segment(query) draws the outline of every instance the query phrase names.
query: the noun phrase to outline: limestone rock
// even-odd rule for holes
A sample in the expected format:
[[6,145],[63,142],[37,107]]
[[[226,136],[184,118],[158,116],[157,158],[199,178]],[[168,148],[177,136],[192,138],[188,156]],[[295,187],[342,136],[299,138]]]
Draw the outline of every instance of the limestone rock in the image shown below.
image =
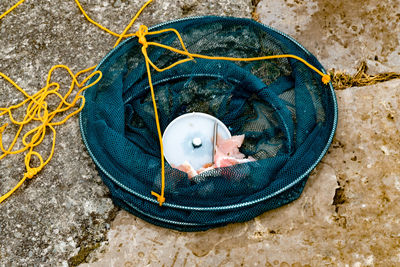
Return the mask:
[[355,72],[356,68],[361,61],[366,61],[372,73],[393,71],[400,72],[400,2],[389,0],[355,0],[351,1],[343,0],[334,1],[326,0],[261,0],[257,7],[256,11],[259,15],[261,22],[276,28],[292,36],[316,56],[327,69],[333,68],[351,73]]

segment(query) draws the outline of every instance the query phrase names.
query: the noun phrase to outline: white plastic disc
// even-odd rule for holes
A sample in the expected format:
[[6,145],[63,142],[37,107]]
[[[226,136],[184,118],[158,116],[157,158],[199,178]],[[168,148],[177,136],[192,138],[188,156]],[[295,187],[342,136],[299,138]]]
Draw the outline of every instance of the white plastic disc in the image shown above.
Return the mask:
[[164,157],[170,165],[177,166],[181,165],[186,161],[190,163],[193,167],[196,170],[213,161],[213,144],[214,126],[216,122],[218,125],[217,134],[224,139],[229,139],[231,135],[227,127],[218,119],[210,115],[203,113],[195,112],[182,115],[173,120],[167,127],[164,132],[163,137]]

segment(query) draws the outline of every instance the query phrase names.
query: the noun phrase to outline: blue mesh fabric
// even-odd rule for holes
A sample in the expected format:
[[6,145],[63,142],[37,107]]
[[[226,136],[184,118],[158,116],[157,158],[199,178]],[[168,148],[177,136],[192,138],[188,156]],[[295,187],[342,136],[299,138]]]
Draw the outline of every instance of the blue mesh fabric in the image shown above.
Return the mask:
[[[279,59],[250,62],[237,62],[197,59],[160,73],[152,70],[152,75],[162,132],[175,117],[190,112],[203,112],[214,116],[227,125],[233,135],[244,134],[246,138],[241,150],[245,155],[254,157],[258,161],[207,171],[189,180],[186,174],[166,164],[166,201],[161,208],[150,192],[160,192],[161,182],[160,150],[144,60],[139,42],[135,37],[127,40],[111,51],[97,67],[103,74],[102,80],[85,92],[86,104],[80,116],[82,136],[104,182],[109,188],[115,204],[154,224],[184,231],[199,231],[229,223],[246,221],[268,210],[276,208],[297,199],[300,195],[309,174],[327,151],[336,128],[337,110],[335,95],[332,86],[322,84],[320,76],[300,62],[292,59]],[[153,27],[149,30],[172,28],[178,29],[189,52],[213,56],[242,57],[253,57],[282,54],[293,54],[303,58],[316,67],[323,70],[317,59],[292,39],[283,34],[252,20],[222,17],[200,17],[175,21]],[[183,58],[178,55],[157,47],[149,46],[148,51],[150,59],[162,68]],[[178,47],[179,43],[175,34],[166,33],[161,35],[147,36],[147,40]]]

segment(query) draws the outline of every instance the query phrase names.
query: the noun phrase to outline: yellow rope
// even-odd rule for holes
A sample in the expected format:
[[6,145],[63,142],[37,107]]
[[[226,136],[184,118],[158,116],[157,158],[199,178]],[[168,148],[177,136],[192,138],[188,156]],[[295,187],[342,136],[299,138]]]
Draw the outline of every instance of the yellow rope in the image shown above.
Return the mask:
[[[10,154],[16,154],[24,152],[28,150],[28,152],[25,156],[25,165],[26,171],[23,177],[15,187],[4,195],[0,197],[0,203],[10,196],[16,190],[23,184],[25,180],[33,178],[51,159],[54,153],[56,137],[56,131],[54,126],[63,124],[70,118],[81,111],[85,103],[85,99],[81,94],[83,91],[97,83],[101,78],[102,75],[100,71],[93,72],[89,75],[79,84],[78,77],[83,74],[93,70],[93,68],[86,69],[75,74],[65,65],[55,65],[49,71],[45,87],[32,96],[27,93],[7,76],[0,72],[0,76],[10,83],[21,92],[23,93],[26,99],[18,104],[7,108],[0,108],[0,117],[7,114],[11,122],[19,126],[17,133],[8,148],[4,148],[2,137],[5,130],[6,130],[7,124],[0,127],[0,149],[2,153],[0,159]],[[69,90],[62,96],[58,91],[60,88],[60,84],[55,82],[51,82],[52,73],[57,69],[63,69],[67,71],[72,79]],[[45,162],[39,153],[34,151],[35,147],[39,146],[43,141],[45,137],[47,128],[51,130],[53,134],[51,151]],[[13,149],[20,136],[24,126],[34,121],[39,121],[40,125],[28,131],[23,135],[22,140],[23,148],[14,151]],[[49,111],[46,99],[51,96],[57,96],[60,102],[54,111]],[[13,110],[19,108],[26,106],[26,113],[23,120],[19,121],[14,118],[12,114]],[[79,108],[65,116],[62,120],[54,121],[55,115],[62,115],[75,106],[80,99],[81,103]],[[31,167],[31,156],[36,156],[40,162],[39,167]],[[68,99],[75,87],[79,88],[72,101],[68,103]],[[89,79],[97,75],[97,78],[89,84],[85,85]]]
[[[65,65],[57,65],[50,70],[47,81],[47,85],[34,95],[30,96],[14,82],[0,71],[0,76],[5,79],[21,92],[22,92],[27,99],[16,105],[9,108],[0,108],[0,116],[8,113],[11,121],[20,126],[14,139],[7,150],[2,146],[2,134],[7,125],[0,126],[0,148],[3,153],[0,157],[0,159],[9,154],[14,154],[23,152],[30,149],[25,158],[26,172],[22,180],[10,191],[0,198],[0,203],[14,192],[27,178],[31,178],[39,172],[50,160],[54,152],[56,132],[53,126],[62,124],[72,116],[81,111],[84,105],[84,97],[79,93],[98,82],[101,78],[101,71],[92,72],[80,85],[77,81],[78,76],[82,74],[93,70],[96,66],[90,68],[79,72],[75,75]],[[78,0],[75,1],[78,7],[86,19],[91,23],[110,34],[119,38],[114,45],[115,48],[123,38],[134,36],[138,37],[138,42],[143,45],[141,50],[145,60],[157,128],[158,138],[159,138],[161,159],[161,190],[160,194],[152,191],[151,194],[157,197],[160,207],[165,201],[164,193],[165,187],[165,169],[162,136],[153,86],[152,82],[150,66],[160,72],[170,69],[179,64],[199,58],[214,60],[243,61],[253,61],[283,58],[292,58],[301,62],[322,76],[322,82],[327,85],[330,81],[330,76],[323,73],[303,59],[294,55],[277,55],[247,58],[223,57],[195,54],[188,52],[178,31],[172,28],[158,31],[148,32],[148,28],[143,24],[135,34],[126,34],[140,14],[153,0],[148,0],[137,13],[121,34],[118,34],[112,31],[91,19],[84,10]],[[162,69],[158,68],[150,59],[147,53],[147,49],[149,45],[160,47],[179,54],[187,56],[187,58],[178,61]],[[65,96],[61,96],[57,91],[59,88],[59,83],[50,83],[51,74],[55,68],[65,68],[69,73],[73,80],[69,91]],[[178,49],[173,47],[153,42],[147,42],[146,35],[155,35],[164,33],[167,32],[174,32],[180,42],[182,49]],[[43,141],[47,126],[53,131],[53,141],[51,153],[47,160],[43,161],[41,155],[32,149],[38,145]],[[33,120],[42,121],[41,125],[27,132],[22,139],[24,146],[21,150],[12,151],[24,125]],[[52,120],[58,113],[66,111],[75,105],[80,98],[82,103],[79,109],[73,112],[61,121],[57,122],[52,122]],[[47,109],[46,97],[52,94],[58,96],[61,102],[55,111],[49,113]],[[29,102],[25,118],[21,121],[16,121],[12,116],[12,110],[23,106]],[[66,101],[76,84],[80,89],[71,103]],[[30,167],[30,162],[33,155],[39,159],[40,163],[39,167]],[[100,75],[95,81],[85,87],[81,88],[88,80],[96,74]],[[21,0],[9,10],[0,16],[0,19],[10,12],[25,0]],[[30,141],[26,140],[30,137]]]
[[[82,92],[95,84],[101,79],[102,75],[100,71],[92,72],[96,67],[96,65],[75,74],[65,65],[55,65],[50,69],[47,79],[46,86],[31,96],[4,73],[0,72],[0,77],[8,82],[24,95],[26,99],[17,104],[7,108],[0,108],[0,117],[7,114],[12,123],[19,126],[14,138],[8,148],[4,148],[2,137],[8,125],[6,124],[0,127],[0,156],[0,160],[8,155],[21,153],[28,151],[24,159],[26,171],[22,179],[9,191],[0,198],[0,203],[13,194],[24,182],[27,178],[31,179],[47,165],[54,155],[56,136],[55,126],[63,124],[70,118],[81,111],[84,106],[85,102]],[[113,47],[117,46],[122,39],[136,34],[126,34],[145,7],[153,1],[151,0],[147,1],[144,6],[140,9],[125,29],[122,34],[115,33],[91,19],[83,9],[78,0],[75,0],[76,4],[87,20],[109,33],[119,38]],[[50,80],[54,70],[62,68],[66,70],[72,78],[72,82],[68,91],[64,96],[59,93],[60,85]],[[52,146],[49,157],[44,161],[42,156],[33,149],[41,144],[45,137],[47,128],[51,130],[53,134]],[[23,147],[17,150],[13,150],[15,145],[20,138],[21,134],[25,126],[34,121],[39,121],[40,125],[30,130],[23,135],[21,139]],[[60,102],[58,106],[54,111],[50,112],[46,100],[50,95],[54,95],[59,98]],[[16,120],[12,114],[13,110],[24,107],[26,105],[25,116],[21,121]],[[59,121],[53,121],[56,115],[61,115],[75,106],[80,99],[81,103],[79,108],[69,114]],[[0,15],[0,20],[25,1],[21,0],[4,13]],[[80,88],[71,103],[66,100],[71,94],[75,87]],[[36,156],[39,160],[40,164],[36,167],[31,167],[31,160],[32,156]],[[78,77],[83,73],[93,72],[80,83],[78,81]],[[84,86],[94,75],[98,75],[96,79],[88,85]]]
[[[81,12],[88,21],[101,29],[114,36],[119,37],[120,37],[120,34],[116,33],[101,25],[95,21],[90,18],[84,10],[81,5],[79,1],[77,0],[75,0],[75,2],[80,10]],[[134,35],[129,35],[132,36]],[[126,37],[128,37],[127,35]]]
[[18,2],[13,6],[5,12],[4,13],[0,15],[0,20],[4,17],[9,13],[12,11],[26,0],[21,0]]
[[[142,44],[142,52],[145,58],[146,66],[153,104],[158,135],[160,144],[161,156],[162,177],[161,184],[161,193],[159,194],[152,191],[151,194],[157,197],[160,205],[161,206],[165,200],[164,194],[165,184],[164,154],[163,152],[162,135],[160,129],[158,116],[150,70],[150,65],[157,71],[161,72],[172,68],[175,66],[194,59],[195,58],[200,58],[212,60],[242,61],[253,61],[274,59],[281,58],[293,58],[303,63],[308,67],[318,73],[322,78],[322,82],[327,85],[330,81],[330,76],[323,73],[303,59],[297,56],[288,54],[246,58],[227,57],[217,56],[210,56],[192,53],[188,52],[180,35],[176,29],[171,28],[158,31],[148,32],[148,28],[143,24],[136,33],[139,43]],[[158,68],[150,59],[147,53],[147,49],[149,45],[160,47],[179,54],[187,56],[188,58],[180,60],[162,69]],[[176,34],[179,40],[183,50],[177,49],[173,47],[153,42],[147,42],[146,35],[156,35],[167,32],[172,32]]]
[[[189,58],[182,60],[172,64],[166,68],[160,69],[147,57],[146,58],[149,62],[153,68],[160,72],[170,69],[177,65],[193,59],[194,58],[200,58],[212,60],[242,61],[252,61],[267,60],[281,58],[292,58],[298,60],[317,73],[322,77],[322,82],[327,85],[330,81],[330,76],[323,73],[312,65],[310,64],[302,58],[294,55],[288,54],[266,56],[247,58],[226,57],[220,56],[210,56],[198,54],[191,53],[187,51],[185,47],[181,37],[178,31],[172,28],[159,31],[149,32],[146,26],[142,25],[140,30],[135,34],[143,41],[139,41],[142,45],[146,45],[147,48],[150,45],[157,46],[171,51],[179,54],[188,56]],[[154,35],[163,33],[165,32],[174,32],[177,36],[184,50],[177,49],[173,47],[154,42],[147,42],[145,36],[148,35]]]

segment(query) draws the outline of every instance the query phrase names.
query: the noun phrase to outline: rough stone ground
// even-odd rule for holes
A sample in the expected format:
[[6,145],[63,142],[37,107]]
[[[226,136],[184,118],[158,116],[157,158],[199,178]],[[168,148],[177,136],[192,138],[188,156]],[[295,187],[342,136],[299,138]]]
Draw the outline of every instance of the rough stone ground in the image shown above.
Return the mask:
[[279,29],[286,33],[291,35],[315,55],[327,69],[335,68],[349,72],[355,72],[355,67],[362,61],[366,61],[372,72],[384,72],[393,71],[400,72],[400,0],[354,0],[350,1],[344,0],[275,0],[271,1],[261,0],[256,9],[262,22],[266,24]]
[[[72,265],[87,261],[96,266],[302,266],[306,265],[395,266],[400,262],[399,208],[400,174],[400,81],[394,80],[366,87],[352,88],[337,92],[339,107],[339,123],[335,139],[327,155],[312,174],[300,199],[284,207],[266,213],[247,223],[235,224],[201,233],[181,233],[153,226],[123,211],[117,211],[112,204],[90,158],[81,141],[77,118],[71,119],[65,126],[59,127],[55,157],[37,177],[27,183],[8,200],[0,205],[0,265]],[[359,62],[366,60],[371,72],[400,71],[400,6],[397,0],[390,1],[262,0],[256,8],[262,22],[292,35],[320,59],[327,69],[333,68],[354,72]],[[49,67],[60,62],[77,71],[97,63],[112,46],[115,39],[88,23],[81,16],[73,1],[27,1],[0,22],[0,70],[16,80],[18,84],[32,93],[42,86]],[[197,14],[213,14],[249,17],[252,10],[251,1],[215,0],[156,1],[140,17],[140,22],[150,25],[163,21]],[[82,5],[95,20],[116,31],[121,31],[143,1],[113,0],[82,0]],[[0,161],[0,194],[4,193],[17,182],[24,172],[22,155]],[[0,80],[0,106],[14,104],[23,97],[6,83]],[[0,4],[0,13],[12,4],[3,0]],[[59,79],[65,82],[66,78],[60,75]]]

